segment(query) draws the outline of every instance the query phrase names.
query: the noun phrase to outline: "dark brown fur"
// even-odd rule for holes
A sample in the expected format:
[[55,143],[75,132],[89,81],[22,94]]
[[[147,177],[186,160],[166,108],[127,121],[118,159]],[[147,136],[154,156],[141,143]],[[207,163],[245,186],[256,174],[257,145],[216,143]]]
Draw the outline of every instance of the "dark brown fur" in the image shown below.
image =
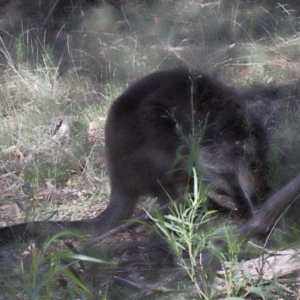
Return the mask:
[[188,136],[196,140],[201,138],[200,146],[196,153],[198,157],[199,167],[210,181],[216,185],[218,192],[230,196],[236,203],[238,210],[243,214],[252,214],[256,197],[255,193],[256,187],[253,174],[248,170],[252,165],[261,166],[266,164],[268,145],[265,129],[257,119],[246,111],[243,103],[232,89],[203,73],[186,69],[173,69],[175,70],[160,71],[146,76],[131,86],[112,104],[106,124],[106,150],[111,189],[110,201],[103,213],[93,219],[70,222],[33,222],[0,229],[0,235],[5,241],[13,235],[21,235],[25,232],[33,236],[41,233],[44,227],[59,230],[63,227],[74,229],[93,228],[99,234],[119,224],[122,220],[130,219],[139,196],[149,195],[157,197],[160,204],[168,202],[170,197],[174,199],[180,197],[189,179],[186,159],[180,159],[174,167],[174,163],[179,154],[184,158],[191,154]]

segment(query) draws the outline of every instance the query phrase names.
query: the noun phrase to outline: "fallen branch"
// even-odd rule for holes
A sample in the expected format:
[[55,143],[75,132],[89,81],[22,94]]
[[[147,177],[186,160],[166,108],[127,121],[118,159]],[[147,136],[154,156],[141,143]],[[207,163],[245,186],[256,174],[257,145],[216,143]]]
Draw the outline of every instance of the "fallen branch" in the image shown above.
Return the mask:
[[[257,280],[262,279],[267,280],[271,280],[277,276],[285,276],[299,271],[300,267],[300,249],[295,250],[289,249],[290,250],[278,251],[273,253],[267,254],[262,255],[257,258],[253,259],[243,262],[243,265],[238,264],[226,263],[226,268],[230,268],[231,270],[238,269],[237,275],[247,276],[253,280]],[[217,273],[221,274],[225,274],[225,270]]]
[[[122,232],[130,227],[135,223],[140,222],[144,222],[148,220],[149,220],[149,218],[147,214],[143,213],[143,214],[120,225],[112,229],[97,237],[92,239],[77,249],[80,253],[81,252],[88,248],[97,244],[111,236],[119,233]],[[208,195],[208,197],[212,199],[213,201],[222,206],[232,210],[237,210],[231,198],[227,196],[218,194],[218,193],[211,191]],[[178,199],[174,200],[173,201],[166,204],[160,208],[163,212],[175,203],[182,201],[182,197]]]
[[[264,280],[265,283],[270,282],[285,292],[294,296],[299,296],[299,292],[296,291],[289,288],[290,280],[284,283],[285,279],[279,279],[279,277],[283,277],[294,273],[298,273],[300,268],[300,249],[294,250],[290,249],[290,250],[279,251],[261,255],[257,258],[240,263],[225,262],[225,268],[230,270],[230,272],[235,274],[234,277],[242,277],[250,286],[253,281]],[[216,297],[221,296],[230,288],[225,280],[219,277],[215,277],[213,282],[217,293]],[[197,291],[194,286],[191,286],[186,289],[191,297],[193,295],[197,296]],[[221,276],[225,274],[226,270],[216,272]],[[271,281],[277,277],[276,281]],[[296,279],[299,283],[299,278]],[[292,283],[295,283],[294,279]]]
[[[80,252],[84,251],[84,250],[93,246],[97,244],[111,236],[122,232],[132,226],[136,223],[144,222],[148,220],[149,220],[149,218],[147,214],[143,213],[143,214],[120,225],[114,228],[95,238],[93,238],[89,241],[80,247],[79,247],[77,251]],[[180,198],[166,204],[159,209],[163,211],[165,210],[175,203],[182,201],[182,199]]]

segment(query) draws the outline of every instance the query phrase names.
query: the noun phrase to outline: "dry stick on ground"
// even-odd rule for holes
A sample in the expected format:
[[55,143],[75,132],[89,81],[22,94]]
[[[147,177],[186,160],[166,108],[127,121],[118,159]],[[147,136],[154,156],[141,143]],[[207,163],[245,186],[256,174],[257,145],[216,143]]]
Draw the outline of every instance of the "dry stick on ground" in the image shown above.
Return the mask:
[[[254,217],[241,227],[235,230],[234,234],[238,240],[242,240],[245,241],[260,234],[265,233],[273,227],[278,217],[292,201],[295,201],[300,195],[300,173],[294,179],[278,192],[271,197],[261,208],[260,212],[255,215]],[[130,296],[130,300],[138,300],[155,292],[163,290],[165,286],[175,283],[188,275],[186,269],[182,269],[165,277],[160,281],[154,284],[145,286],[142,291]],[[218,258],[210,252],[207,252],[202,255],[201,266],[199,261],[197,267],[205,270],[208,269],[211,271],[217,271],[219,264],[217,264]],[[220,249],[225,249],[228,245],[224,242],[219,242],[216,246]]]
[[[112,229],[97,237],[92,239],[76,250],[79,252],[81,252],[88,248],[97,244],[109,237],[113,235],[117,234],[134,225],[135,223],[149,220],[149,217],[145,213],[143,214]],[[182,201],[182,197],[172,201],[164,205],[160,208],[161,212],[165,210],[175,203]]]
[[[136,222],[145,221],[149,220],[149,216],[144,213],[144,214],[135,218],[112,229],[97,237],[92,239],[83,245],[84,246],[79,247],[77,251],[81,252],[88,248],[97,244],[111,236],[119,233],[123,231],[134,224]],[[218,194],[215,192],[211,192],[207,195],[218,204],[229,209],[233,210],[237,210],[233,203],[232,199],[229,197],[222,195]],[[174,200],[166,204],[160,208],[161,211],[165,211],[168,208],[175,203],[181,202],[183,198],[179,198],[179,199]]]

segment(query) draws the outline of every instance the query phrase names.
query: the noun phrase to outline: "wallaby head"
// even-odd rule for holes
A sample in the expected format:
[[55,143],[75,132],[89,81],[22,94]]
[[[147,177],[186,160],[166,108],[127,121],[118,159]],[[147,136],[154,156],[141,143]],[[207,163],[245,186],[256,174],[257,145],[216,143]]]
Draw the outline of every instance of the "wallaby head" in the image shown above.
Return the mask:
[[[53,223],[64,227],[73,228],[94,227],[99,234],[117,225],[122,221],[130,218],[139,197],[147,195],[157,197],[159,203],[164,204],[169,201],[169,197],[175,199],[181,196],[189,178],[184,157],[191,155],[191,146],[186,137],[199,141],[197,152],[198,163],[205,176],[215,185],[219,193],[223,193],[231,197],[242,214],[251,215],[255,204],[256,183],[250,167],[255,163],[260,166],[265,165],[268,149],[268,143],[265,129],[257,119],[247,111],[242,101],[232,89],[207,75],[197,71],[184,68],[155,72],[139,80],[114,101],[108,115],[105,132],[107,163],[111,186],[111,193],[108,206],[103,213],[93,219],[73,222],[63,222]],[[0,229],[0,238],[13,231],[13,227]],[[18,232],[27,228],[25,223],[23,228],[18,227]],[[184,159],[175,160],[180,154]],[[34,222],[36,226],[44,223]],[[34,235],[34,229],[30,233]]]

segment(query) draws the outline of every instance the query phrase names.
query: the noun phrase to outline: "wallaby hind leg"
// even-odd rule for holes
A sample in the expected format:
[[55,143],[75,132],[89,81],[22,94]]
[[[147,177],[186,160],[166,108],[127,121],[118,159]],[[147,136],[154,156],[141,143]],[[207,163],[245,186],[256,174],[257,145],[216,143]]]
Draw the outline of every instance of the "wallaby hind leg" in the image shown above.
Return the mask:
[[99,215],[95,218],[93,220],[97,228],[97,233],[101,232],[101,233],[111,229],[121,224],[122,221],[129,220],[132,216],[135,207],[138,199],[138,195],[133,193],[127,193],[123,191],[119,191],[117,188],[112,188],[110,197],[110,201],[106,209]]
[[[100,215],[95,218],[91,220],[87,220],[95,229],[98,235],[117,226],[122,224],[122,221],[126,221],[131,219],[133,214],[134,209],[139,198],[137,193],[134,194],[132,193],[129,194],[123,191],[119,191],[116,189],[112,189],[110,197],[110,201],[107,207]],[[157,198],[157,201],[160,206],[162,206],[168,203],[172,200],[176,200],[179,198],[183,198],[183,190],[180,185],[176,184],[172,184],[165,188],[159,187],[153,195]]]

